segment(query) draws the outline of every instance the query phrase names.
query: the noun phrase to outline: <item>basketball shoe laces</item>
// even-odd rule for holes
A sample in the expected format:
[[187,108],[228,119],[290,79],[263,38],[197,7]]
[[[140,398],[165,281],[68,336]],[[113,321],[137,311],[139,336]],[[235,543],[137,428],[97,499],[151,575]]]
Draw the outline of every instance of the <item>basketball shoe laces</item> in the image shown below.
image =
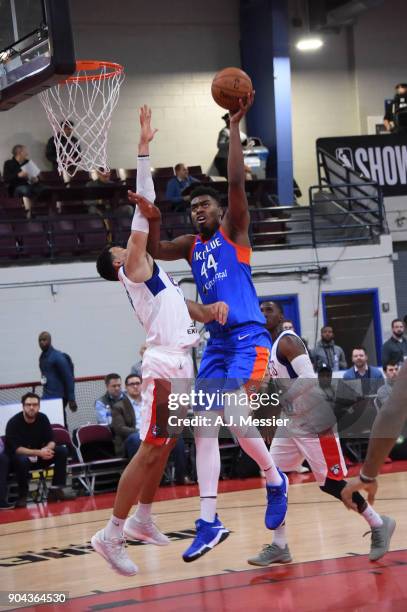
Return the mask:
[[386,544],[385,543],[382,531],[379,526],[378,528],[373,528],[363,534],[363,537],[368,536],[366,535],[371,534],[371,543],[373,547],[382,547]]
[[125,549],[126,539],[123,537],[119,538],[113,538],[109,540],[105,539],[104,542],[105,546],[113,553],[117,560],[122,561],[128,561],[128,556]]

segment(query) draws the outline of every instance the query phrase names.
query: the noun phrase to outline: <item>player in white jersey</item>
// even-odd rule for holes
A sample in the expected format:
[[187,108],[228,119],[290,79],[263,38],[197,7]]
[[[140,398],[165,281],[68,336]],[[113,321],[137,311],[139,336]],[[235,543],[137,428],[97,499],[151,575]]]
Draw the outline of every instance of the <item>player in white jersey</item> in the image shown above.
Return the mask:
[[[157,529],[151,518],[151,506],[169,455],[176,442],[176,437],[169,437],[167,427],[168,393],[181,393],[190,391],[193,368],[190,349],[199,342],[199,335],[191,319],[205,323],[215,320],[224,325],[227,319],[228,307],[222,302],[206,306],[185,300],[181,289],[152,258],[146,251],[149,227],[148,219],[143,215],[156,214],[145,199],[154,201],[155,195],[150,166],[149,145],[156,131],[151,128],[151,110],[145,106],[140,109],[141,132],[139,146],[137,181],[137,195],[129,191],[129,200],[136,205],[129,239],[126,248],[108,245],[97,259],[97,268],[100,275],[107,280],[121,281],[133,308],[146,333],[146,350],[143,357],[142,370],[142,408],[140,436],[142,442],[138,451],[124,470],[119,483],[112,516],[105,528],[97,532],[91,540],[94,550],[107,560],[113,569],[123,575],[134,575],[139,570],[125,551],[125,536],[135,539],[140,539],[159,545],[169,545],[169,539]],[[138,501],[137,510],[131,517],[127,518],[132,505]]]
[[[287,430],[277,428],[270,449],[270,453],[275,463],[282,471],[291,472],[306,459],[321,490],[341,500],[341,491],[347,484],[345,478],[347,472],[339,440],[332,423],[327,404],[318,400],[323,397],[307,351],[303,342],[293,331],[283,331],[282,324],[284,317],[281,307],[273,302],[262,302],[261,309],[266,318],[266,326],[271,335],[273,342],[270,364],[270,374],[281,391],[282,405],[290,419]],[[388,550],[391,537],[395,527],[395,522],[392,518],[379,515],[359,493],[355,493],[353,499],[359,513],[367,522],[371,529],[371,537],[370,560],[379,560]],[[250,564],[264,566],[277,562],[289,563],[292,559],[287,543],[286,526],[284,523],[274,531],[272,544],[264,546],[258,555],[247,560]]]

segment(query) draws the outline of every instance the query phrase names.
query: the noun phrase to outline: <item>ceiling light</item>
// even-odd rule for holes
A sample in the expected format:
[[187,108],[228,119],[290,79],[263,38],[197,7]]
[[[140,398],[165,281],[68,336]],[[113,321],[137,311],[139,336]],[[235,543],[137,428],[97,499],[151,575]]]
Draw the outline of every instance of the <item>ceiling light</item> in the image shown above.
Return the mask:
[[323,45],[324,44],[321,38],[313,37],[314,38],[309,37],[307,38],[300,39],[296,45],[296,48],[301,51],[314,51],[320,49]]

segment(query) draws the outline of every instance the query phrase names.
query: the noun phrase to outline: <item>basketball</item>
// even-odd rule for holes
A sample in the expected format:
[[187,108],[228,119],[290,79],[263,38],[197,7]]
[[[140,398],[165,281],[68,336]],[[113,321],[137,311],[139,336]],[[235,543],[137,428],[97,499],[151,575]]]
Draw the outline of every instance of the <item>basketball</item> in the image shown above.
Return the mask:
[[211,91],[213,99],[219,106],[232,112],[236,112],[239,108],[239,98],[244,98],[253,91],[253,87],[251,79],[245,72],[238,68],[230,67],[217,72],[212,82]]

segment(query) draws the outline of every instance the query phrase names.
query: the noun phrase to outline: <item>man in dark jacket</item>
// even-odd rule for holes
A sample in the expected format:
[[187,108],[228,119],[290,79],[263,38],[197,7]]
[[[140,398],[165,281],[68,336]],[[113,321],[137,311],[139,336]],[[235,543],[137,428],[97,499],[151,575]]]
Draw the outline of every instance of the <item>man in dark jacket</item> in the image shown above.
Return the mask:
[[382,345],[382,363],[385,367],[389,362],[394,361],[402,366],[404,359],[407,359],[407,341],[404,335],[405,329],[404,322],[400,319],[394,319],[391,324],[392,336]]
[[138,449],[141,443],[139,432],[141,417],[141,377],[129,374],[126,378],[125,382],[126,388],[126,393],[121,398],[111,405],[111,411],[112,419],[111,426],[114,436],[115,451],[118,456],[127,456],[130,460]]
[[39,345],[42,352],[39,359],[39,365],[41,373],[41,381],[43,385],[43,399],[62,398],[64,410],[67,404],[72,412],[77,411],[77,405],[75,399],[73,366],[67,355],[60,351],[55,349],[51,344],[51,336],[49,332],[44,331],[39,336]]
[[9,420],[6,426],[6,448],[13,465],[18,484],[18,498],[15,507],[25,507],[27,502],[29,471],[33,469],[47,468],[50,464],[54,464],[54,473],[51,487],[48,496],[48,501],[53,501],[67,499],[72,499],[72,495],[67,495],[63,489],[66,483],[66,468],[68,452],[66,446],[56,446],[53,440],[53,433],[51,425],[47,416],[40,412],[40,399],[37,394],[29,392],[22,397],[22,412],[16,414]]
[[324,364],[328,365],[334,373],[335,371],[347,369],[347,363],[343,349],[334,343],[334,333],[332,327],[328,326],[321,327],[321,340],[316,345],[313,353],[314,365],[317,372],[323,363]]
[[8,193],[10,197],[22,197],[25,209],[30,213],[32,204],[31,199],[40,196],[44,191],[45,187],[39,180],[39,176],[33,176],[28,170],[29,158],[27,149],[24,145],[18,144],[12,148],[12,158],[5,161],[3,171],[3,177],[8,189]]
[[[58,136],[63,149],[66,153],[62,155],[63,161],[67,161],[64,158],[69,155],[69,156],[73,161],[71,168],[73,169],[80,160],[81,159],[80,146],[77,138],[73,134],[74,125],[72,121],[66,120],[61,122],[61,130]],[[50,161],[54,170],[58,170],[57,152],[54,135],[47,141],[45,155],[48,161]]]

